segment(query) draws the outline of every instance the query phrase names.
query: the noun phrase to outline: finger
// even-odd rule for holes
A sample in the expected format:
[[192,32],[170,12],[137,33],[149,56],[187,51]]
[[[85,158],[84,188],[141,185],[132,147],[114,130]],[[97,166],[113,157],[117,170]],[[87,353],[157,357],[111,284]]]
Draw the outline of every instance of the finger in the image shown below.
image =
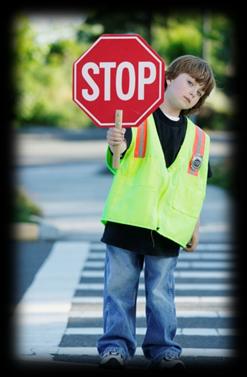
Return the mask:
[[110,137],[109,136],[109,140],[111,140],[113,142],[123,142],[124,140],[124,136],[122,135],[115,135]]
[[187,251],[189,253],[194,251],[194,249],[192,248],[186,248],[184,249],[186,253]]
[[111,135],[106,139],[113,142],[122,142],[124,140],[124,136],[122,135]]
[[115,136],[117,137],[111,137],[108,139],[109,141],[115,143],[113,142],[117,143],[120,143],[124,140],[123,137]]
[[193,252],[194,250],[194,248],[185,248],[185,251],[188,252]]
[[114,146],[121,145],[121,142],[117,142],[115,141],[108,144],[112,145],[110,146]]
[[190,252],[194,250],[194,246],[192,242],[190,242],[186,245],[185,250],[185,251]]
[[123,140],[122,139],[118,140],[120,139],[109,139],[108,142],[110,145],[117,145],[121,144]]

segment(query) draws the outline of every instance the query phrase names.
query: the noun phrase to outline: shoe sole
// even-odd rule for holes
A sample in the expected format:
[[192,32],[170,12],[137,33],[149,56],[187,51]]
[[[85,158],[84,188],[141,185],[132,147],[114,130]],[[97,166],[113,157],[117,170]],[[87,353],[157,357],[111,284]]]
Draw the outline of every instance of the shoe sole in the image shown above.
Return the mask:
[[112,359],[104,363],[101,363],[100,366],[101,368],[110,369],[122,369],[125,367],[119,363],[116,359],[112,358]]

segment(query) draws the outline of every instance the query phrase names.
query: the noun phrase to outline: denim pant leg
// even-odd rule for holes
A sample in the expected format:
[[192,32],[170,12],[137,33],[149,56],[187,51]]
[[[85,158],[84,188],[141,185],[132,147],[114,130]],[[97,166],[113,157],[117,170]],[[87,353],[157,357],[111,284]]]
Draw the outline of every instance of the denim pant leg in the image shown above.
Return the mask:
[[177,257],[162,257],[145,255],[145,265],[144,269],[145,277],[146,303],[146,310],[147,330],[142,347],[145,357],[154,361],[160,361],[164,357],[168,359],[178,358],[181,353],[181,348],[179,344],[174,341],[177,327],[177,323],[175,303],[175,294],[174,271],[176,267]]
[[101,356],[106,352],[111,351],[120,351],[125,359],[133,358],[136,348],[136,333],[135,329],[136,323],[136,304],[139,279],[143,264],[143,256],[128,250],[108,245],[107,244],[105,266],[104,299],[103,313],[104,321],[104,334],[98,339],[97,344],[98,351]]

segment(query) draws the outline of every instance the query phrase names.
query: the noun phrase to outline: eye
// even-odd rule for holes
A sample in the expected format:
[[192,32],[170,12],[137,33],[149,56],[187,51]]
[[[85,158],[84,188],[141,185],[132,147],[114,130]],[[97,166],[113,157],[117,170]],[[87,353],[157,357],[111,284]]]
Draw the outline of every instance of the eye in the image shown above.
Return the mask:
[[193,86],[193,82],[192,81],[188,79],[187,81],[189,85],[189,86]]

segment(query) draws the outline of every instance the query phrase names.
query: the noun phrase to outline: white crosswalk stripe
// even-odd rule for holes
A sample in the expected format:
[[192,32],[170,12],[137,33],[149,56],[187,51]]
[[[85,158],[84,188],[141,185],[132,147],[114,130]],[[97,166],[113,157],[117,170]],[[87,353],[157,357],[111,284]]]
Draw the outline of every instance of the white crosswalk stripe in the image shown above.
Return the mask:
[[[177,267],[177,269],[181,269],[196,268],[201,269],[199,268],[208,269],[215,269],[232,268],[234,267],[234,263],[227,261],[209,261],[211,262],[205,261],[179,261]],[[103,268],[104,266],[104,261],[87,261],[85,265],[85,268]]]
[[[187,318],[191,319],[196,318],[208,318],[206,319],[212,318],[216,320],[221,319],[227,318],[225,319],[233,318],[236,314],[234,310],[228,308],[224,308],[220,310],[218,309],[202,309],[198,310],[194,309],[188,310],[177,309],[177,319]],[[94,319],[98,318],[102,319],[102,308],[98,306],[92,310],[89,306],[85,311],[77,310],[72,307],[70,313],[70,318],[82,319],[83,320],[92,318]],[[137,310],[137,315],[139,320],[145,320],[145,312],[141,313],[141,312]],[[97,307],[99,309],[97,312]]]
[[[175,297],[175,299],[176,304],[181,303],[190,303],[194,305],[198,305],[204,303],[204,302],[208,304],[215,303],[217,304],[230,305],[234,302],[234,298],[229,296],[196,296],[179,296]],[[103,297],[91,296],[93,297],[87,296],[83,297],[76,297],[72,298],[72,303],[78,304],[97,303],[101,305],[103,304]],[[137,299],[137,304],[145,304],[145,300],[146,301],[144,296],[139,296]]]
[[[231,271],[192,271],[194,270],[184,271],[179,270],[175,271],[175,278],[181,277],[192,277],[201,279],[210,278],[230,278],[234,277],[234,273]],[[81,273],[83,277],[99,278],[103,278],[104,274],[104,271],[92,270],[85,270]],[[144,272],[142,271],[140,275],[141,278],[145,277],[144,276]]]
[[[178,283],[176,285],[176,291],[199,290],[214,291],[219,290],[223,291],[228,290],[233,290],[236,286],[235,284],[225,283],[199,283],[195,284],[193,283],[189,284],[183,283],[184,284]],[[93,291],[97,290],[102,291],[105,284],[101,283],[79,283],[77,287],[78,290],[83,290],[87,291],[89,290]],[[143,290],[146,288],[145,287],[144,283],[140,283],[139,286],[139,290]]]

